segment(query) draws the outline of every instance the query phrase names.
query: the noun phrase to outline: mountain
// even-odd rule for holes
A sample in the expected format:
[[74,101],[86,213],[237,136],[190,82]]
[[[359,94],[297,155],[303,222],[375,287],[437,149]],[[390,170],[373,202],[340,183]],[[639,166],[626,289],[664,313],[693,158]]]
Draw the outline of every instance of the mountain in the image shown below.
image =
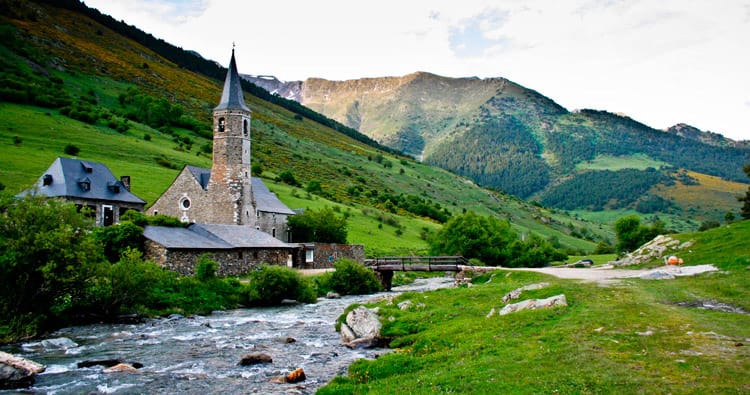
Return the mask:
[[[78,158],[104,163],[118,176],[131,175],[133,192],[151,204],[166,189],[184,166],[211,167],[211,110],[218,102],[226,70],[195,52],[178,48],[73,0],[47,1],[0,0],[0,142],[0,183],[12,194],[30,187],[55,158],[75,151]],[[243,85],[247,105],[254,111],[251,128],[253,172],[260,175],[285,204],[293,208],[331,208],[350,218],[349,241],[366,245],[368,255],[425,253],[429,235],[439,229],[446,216],[468,210],[509,220],[520,234],[535,233],[573,251],[590,252],[599,241],[613,242],[612,229],[562,212],[549,210],[479,186],[465,178],[409,158],[336,121],[248,82]],[[237,59],[240,68],[250,68],[249,60]]]
[[[423,72],[418,72],[401,77],[368,78],[345,81],[330,81],[317,78],[287,83],[276,80],[268,88],[278,92],[295,92],[287,96],[372,138],[382,144],[397,149],[422,161],[452,171],[486,187],[503,191],[525,199],[532,198],[548,206],[571,210],[636,210],[642,213],[659,213],[698,219],[722,219],[726,211],[718,212],[715,208],[730,210],[737,204],[731,191],[742,192],[748,180],[741,167],[750,160],[750,141],[737,142],[715,133],[701,131],[688,125],[678,124],[665,131],[652,128],[625,115],[590,109],[569,111],[540,93],[503,78],[449,78]],[[717,178],[724,184],[708,183],[696,191],[705,201],[702,209],[680,193],[670,194],[675,185],[695,185],[700,177],[688,177],[688,173]],[[249,78],[259,84],[258,78]]]

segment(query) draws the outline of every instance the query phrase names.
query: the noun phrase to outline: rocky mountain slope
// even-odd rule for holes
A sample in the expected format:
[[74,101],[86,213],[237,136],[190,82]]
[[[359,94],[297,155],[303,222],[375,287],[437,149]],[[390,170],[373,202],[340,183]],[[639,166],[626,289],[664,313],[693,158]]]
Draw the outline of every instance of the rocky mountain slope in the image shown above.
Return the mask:
[[[652,128],[624,115],[594,110],[569,111],[542,94],[502,78],[449,78],[423,72],[418,72],[401,77],[369,78],[345,81],[331,81],[314,78],[301,82],[286,83],[277,80],[266,86],[369,136],[377,141],[421,160],[467,177],[484,186],[504,191],[523,198],[532,198],[552,207],[587,210],[634,209],[644,213],[669,213],[684,216],[687,203],[680,200],[681,195],[664,192],[676,184],[696,185],[698,179],[679,176],[688,172],[717,177],[727,183],[720,188],[741,191],[748,180],[740,168],[750,160],[750,143],[734,141],[716,133],[702,131],[688,125],[678,124],[665,131]],[[704,195],[706,207],[731,208],[733,196],[723,195],[718,199],[713,186],[707,185],[698,193]],[[705,208],[689,213],[697,219],[719,219],[726,213],[713,210],[710,214]],[[262,84],[259,78],[247,76],[251,81]],[[583,194],[571,195],[571,191],[587,191]]]

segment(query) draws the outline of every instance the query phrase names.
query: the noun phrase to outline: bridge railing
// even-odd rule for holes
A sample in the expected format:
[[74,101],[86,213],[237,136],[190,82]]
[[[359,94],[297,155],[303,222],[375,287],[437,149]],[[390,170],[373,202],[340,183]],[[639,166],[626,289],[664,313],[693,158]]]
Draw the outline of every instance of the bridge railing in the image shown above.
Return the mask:
[[381,257],[365,260],[365,265],[371,267],[377,271],[460,271],[460,266],[464,266],[469,264],[468,260],[461,256],[392,256],[388,257]]

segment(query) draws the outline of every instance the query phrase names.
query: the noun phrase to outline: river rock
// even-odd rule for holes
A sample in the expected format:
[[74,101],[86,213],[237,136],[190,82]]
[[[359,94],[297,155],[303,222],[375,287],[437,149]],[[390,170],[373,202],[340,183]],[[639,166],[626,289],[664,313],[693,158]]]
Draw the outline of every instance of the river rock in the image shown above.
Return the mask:
[[44,371],[47,368],[43,365],[30,360],[0,351],[0,388],[15,388],[28,387],[34,383],[35,375]]
[[326,294],[326,298],[331,299],[337,299],[341,298],[341,295],[335,292],[330,291]]
[[298,368],[286,375],[286,382],[289,383],[295,383],[300,382],[306,380],[306,376],[304,371],[302,368]]
[[118,359],[105,359],[103,360],[87,360],[77,363],[77,368],[86,368],[96,366],[112,367],[118,364],[123,363],[123,361]]
[[31,352],[52,351],[57,350],[65,350],[77,347],[79,345],[72,340],[64,337],[59,337],[61,338],[46,339],[39,342],[27,343],[23,344],[22,347],[24,351]]
[[532,299],[504,306],[502,310],[497,314],[504,315],[519,311],[549,308],[561,306],[567,306],[566,298],[564,294],[560,294],[544,299]]
[[355,340],[357,336],[352,330],[349,326],[344,323],[342,323],[340,329],[341,339],[342,343],[346,344],[351,342]]
[[406,300],[397,304],[397,307],[401,310],[407,310],[412,307],[413,303],[411,300]]
[[347,314],[346,323],[351,329],[358,338],[374,337],[378,337],[382,326],[377,315],[373,311],[362,306],[359,306]]
[[125,363],[120,363],[118,364],[113,366],[105,369],[104,368],[103,373],[117,373],[126,372],[133,373],[138,372],[137,368],[129,364]]
[[253,352],[244,356],[240,361],[239,365],[244,366],[254,365],[258,364],[267,363],[273,363],[272,358],[269,354],[257,352]]
[[[382,325],[375,311],[359,306],[347,314],[346,321],[342,326],[342,341],[348,348],[372,348],[378,346],[380,342],[380,332]],[[349,329],[351,333],[346,330]]]
[[297,383],[306,380],[306,376],[302,368],[298,368],[293,371],[285,375],[281,376],[276,376],[270,379],[268,382],[276,384]]

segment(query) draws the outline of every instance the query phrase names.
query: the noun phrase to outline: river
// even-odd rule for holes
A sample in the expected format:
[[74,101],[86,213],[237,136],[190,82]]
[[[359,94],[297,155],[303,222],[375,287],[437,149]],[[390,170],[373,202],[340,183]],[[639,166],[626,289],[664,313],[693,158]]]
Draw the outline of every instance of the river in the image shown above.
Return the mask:
[[[388,351],[384,349],[352,350],[341,345],[339,333],[335,331],[335,321],[347,306],[354,303],[364,303],[396,293],[411,291],[421,291],[452,286],[452,277],[418,279],[413,285],[394,287],[393,292],[362,296],[348,296],[338,299],[321,298],[314,304],[281,307],[240,309],[217,312],[207,316],[175,316],[151,320],[138,324],[103,324],[64,328],[54,333],[47,339],[28,343],[5,346],[1,350],[47,365],[46,371],[38,375],[33,387],[19,391],[0,391],[0,394],[32,393],[39,394],[311,394],[338,375],[346,374],[349,364],[360,358],[372,359]],[[80,361],[119,359],[129,363],[144,364],[137,373],[104,373],[102,366],[78,368]],[[255,350],[272,355],[273,363],[251,366],[239,366],[240,359]],[[303,367],[307,380],[296,384],[273,384],[269,380]]]

